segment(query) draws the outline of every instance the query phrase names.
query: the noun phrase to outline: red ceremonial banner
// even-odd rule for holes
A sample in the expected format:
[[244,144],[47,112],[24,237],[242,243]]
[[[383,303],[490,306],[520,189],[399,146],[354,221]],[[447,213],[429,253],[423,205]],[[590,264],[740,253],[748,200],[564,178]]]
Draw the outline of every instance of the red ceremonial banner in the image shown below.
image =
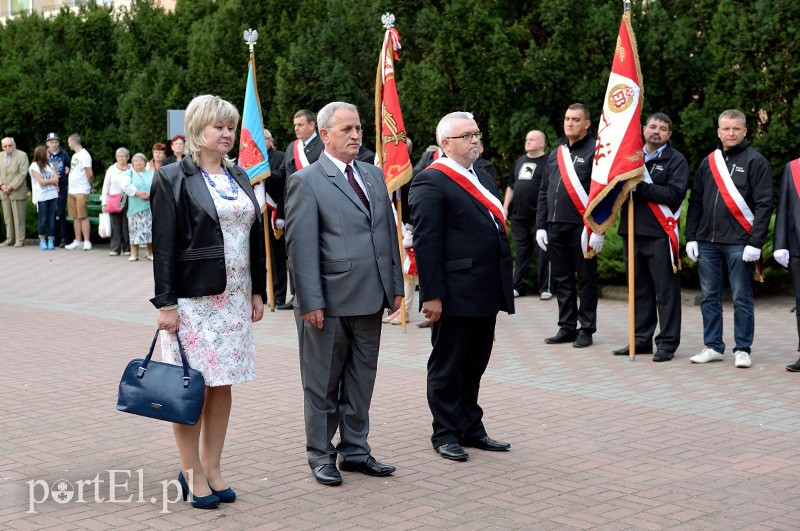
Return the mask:
[[641,133],[642,79],[635,38],[629,21],[624,15],[620,27],[597,136],[589,198],[585,218],[591,229],[600,235],[612,226],[619,210],[627,199],[628,193],[643,178],[644,166],[643,143]]
[[383,170],[389,193],[395,191],[412,178],[412,170],[407,143],[407,137],[395,82],[394,69],[394,59],[399,59],[397,52],[400,48],[400,37],[395,28],[391,27],[386,32],[380,55],[377,74],[375,103],[376,113],[376,146],[377,164]]

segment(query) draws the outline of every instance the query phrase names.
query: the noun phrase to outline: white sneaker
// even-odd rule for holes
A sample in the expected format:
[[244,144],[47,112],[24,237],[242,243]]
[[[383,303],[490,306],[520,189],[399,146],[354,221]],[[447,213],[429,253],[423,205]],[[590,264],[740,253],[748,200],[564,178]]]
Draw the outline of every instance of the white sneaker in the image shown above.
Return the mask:
[[735,353],[735,366],[738,368],[748,368],[752,366],[752,362],[750,356],[747,352],[743,351],[739,351]]
[[92,246],[91,242],[87,240],[88,241],[83,242],[83,249],[84,251],[88,251],[92,250]]
[[116,251],[111,251],[109,254],[109,256],[119,256],[120,253]]
[[700,353],[690,358],[690,362],[700,364],[723,360],[723,354],[714,350],[715,349],[707,348]]
[[551,292],[550,292],[545,291],[540,294],[540,299],[543,300],[551,300],[553,296]]
[[65,246],[65,249],[70,250],[74,250],[79,248],[83,246],[83,242],[78,240],[74,240],[72,243]]
[[513,291],[513,296],[514,298],[518,298],[520,296],[519,292],[515,289]]

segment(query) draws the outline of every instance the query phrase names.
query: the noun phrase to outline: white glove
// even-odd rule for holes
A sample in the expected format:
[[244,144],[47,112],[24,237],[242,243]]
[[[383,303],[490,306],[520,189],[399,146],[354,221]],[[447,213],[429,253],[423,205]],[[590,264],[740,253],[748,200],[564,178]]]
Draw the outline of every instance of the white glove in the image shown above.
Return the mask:
[[777,262],[784,267],[788,267],[790,258],[789,250],[785,249],[778,249],[773,251],[773,256],[776,261]]
[[685,246],[687,256],[693,261],[697,262],[699,255],[698,243],[695,241],[691,241],[686,243],[686,248]]
[[595,253],[601,253],[603,249],[604,241],[604,235],[596,234],[597,233],[592,233],[589,240],[589,246],[593,249]]
[[276,219],[275,222],[275,228],[278,229],[283,229],[285,225],[285,220],[283,219]]
[[748,262],[753,262],[758,260],[761,256],[761,249],[756,248],[748,245],[744,248],[742,257],[743,261]]
[[536,241],[539,246],[543,251],[547,251],[548,239],[547,234],[547,230],[541,229],[536,231]]

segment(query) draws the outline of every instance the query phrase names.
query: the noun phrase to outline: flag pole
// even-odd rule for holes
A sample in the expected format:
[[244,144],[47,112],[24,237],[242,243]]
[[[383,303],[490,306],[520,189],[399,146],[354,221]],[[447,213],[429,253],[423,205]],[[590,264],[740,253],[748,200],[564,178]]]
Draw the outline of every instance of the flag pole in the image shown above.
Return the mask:
[[[634,204],[633,191],[629,192],[628,211],[628,244],[627,248],[628,266],[628,298],[629,310],[628,314],[629,340],[629,357],[630,361],[635,361],[636,357],[635,328],[635,290],[634,273],[635,269],[634,246]],[[631,4],[630,0],[624,0],[624,16],[630,24],[631,18]]]
[[[387,46],[387,37],[385,36],[379,59],[376,77],[375,114],[376,132],[376,152],[378,166],[383,169],[385,161],[385,153],[383,147],[383,121],[384,63]],[[402,204],[400,187],[397,190],[395,211],[397,216],[396,227],[401,265],[405,259],[405,250],[403,245],[402,224]],[[400,303],[401,326],[401,332],[406,333],[407,324],[406,303],[404,296]],[[387,32],[393,27],[395,19],[394,15],[386,12],[380,19]]]
[[[264,228],[264,236],[266,257],[268,298],[270,311],[274,312],[276,308],[274,294],[274,287],[272,269],[272,257],[269,233],[270,228],[269,223],[268,207],[262,213]],[[259,111],[259,115],[263,116],[261,113],[260,101],[257,96],[257,83],[254,53],[254,49],[258,36],[257,31],[249,29],[244,34],[244,39],[249,47],[250,55],[249,61],[252,66],[253,78],[253,84]],[[266,186],[262,180],[261,186]]]

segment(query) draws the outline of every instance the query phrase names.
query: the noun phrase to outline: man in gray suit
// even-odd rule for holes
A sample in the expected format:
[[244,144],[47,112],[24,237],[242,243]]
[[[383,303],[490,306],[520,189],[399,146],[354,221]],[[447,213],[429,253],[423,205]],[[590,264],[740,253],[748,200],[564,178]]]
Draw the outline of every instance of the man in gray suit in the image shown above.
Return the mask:
[[5,153],[4,159],[0,164],[0,200],[3,209],[6,234],[6,239],[0,245],[5,246],[13,245],[18,248],[24,246],[26,211],[28,189],[26,179],[28,172],[28,157],[24,152],[17,150],[14,139],[10,137],[2,138],[2,148]]
[[[339,454],[341,470],[356,471],[373,476],[388,476],[396,467],[380,464],[372,457],[367,438],[369,427],[368,413],[376,374],[383,308],[398,309],[404,292],[396,228],[383,175],[378,167],[355,160],[362,136],[359,114],[352,104],[332,101],[318,113],[319,134],[325,147],[318,161],[288,177],[286,207],[286,243],[295,289],[295,313],[298,332],[308,461],[317,482],[327,485],[338,485],[343,481],[335,463]],[[330,442],[339,428],[340,441],[336,447]]]

